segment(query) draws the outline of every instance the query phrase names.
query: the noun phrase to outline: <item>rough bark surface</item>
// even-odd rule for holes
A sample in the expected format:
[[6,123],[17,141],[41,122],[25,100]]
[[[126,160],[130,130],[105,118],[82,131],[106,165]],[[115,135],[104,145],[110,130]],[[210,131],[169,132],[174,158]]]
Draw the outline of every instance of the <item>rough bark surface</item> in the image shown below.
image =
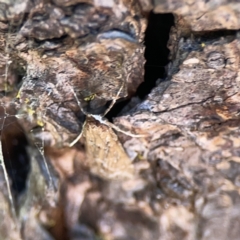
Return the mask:
[[239,18],[240,12],[240,4],[238,1],[218,0],[209,0],[211,1],[200,0],[196,1],[192,0],[168,1],[154,0],[154,11],[157,13],[163,13],[170,12],[180,16],[191,29],[193,31],[213,31],[225,29],[234,30],[240,29],[240,22]]
[[[133,239],[186,240],[239,239],[240,231],[240,166],[239,113],[240,109],[239,78],[240,58],[239,9],[237,1],[128,1],[72,0],[34,1],[11,0],[0,2],[0,87],[1,100],[0,115],[1,136],[4,159],[10,179],[13,204],[9,194],[3,168],[0,173],[0,239],[37,239],[41,240],[90,239],[126,240]],[[171,29],[168,45],[170,52],[166,78],[157,81],[156,85],[144,100],[133,97],[143,79],[144,69],[144,36],[148,14],[152,10],[158,13],[174,13],[176,25]],[[121,99],[129,99],[128,103],[111,123],[105,117],[111,108]],[[24,187],[21,193],[13,187],[20,170],[27,180],[18,179]],[[23,162],[29,157],[30,166],[12,168],[13,162]],[[22,146],[23,141],[24,151],[14,153],[14,146]],[[28,142],[23,136],[23,132],[28,136]]]

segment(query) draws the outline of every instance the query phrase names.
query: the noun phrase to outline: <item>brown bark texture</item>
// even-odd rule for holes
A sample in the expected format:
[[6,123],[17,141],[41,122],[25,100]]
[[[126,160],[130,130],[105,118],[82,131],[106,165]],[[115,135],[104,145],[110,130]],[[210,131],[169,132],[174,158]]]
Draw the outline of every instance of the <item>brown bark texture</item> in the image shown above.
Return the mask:
[[[209,1],[197,0],[163,1],[131,0],[0,0],[0,122],[2,154],[0,154],[0,239],[73,240],[152,240],[214,240],[239,239],[240,233],[240,126],[240,96],[239,92],[240,42],[240,5],[237,1],[213,0]],[[174,15],[175,23],[169,34],[169,63],[166,67],[166,78],[158,80],[150,93],[142,100],[135,94],[144,79],[144,38],[150,10],[157,14],[170,13]],[[107,118],[108,114],[122,99],[128,102],[111,123]],[[26,182],[23,191],[19,192],[13,187],[19,172],[26,174]],[[24,152],[18,153],[16,146],[24,148]],[[18,167],[19,162],[26,162],[26,167]]]

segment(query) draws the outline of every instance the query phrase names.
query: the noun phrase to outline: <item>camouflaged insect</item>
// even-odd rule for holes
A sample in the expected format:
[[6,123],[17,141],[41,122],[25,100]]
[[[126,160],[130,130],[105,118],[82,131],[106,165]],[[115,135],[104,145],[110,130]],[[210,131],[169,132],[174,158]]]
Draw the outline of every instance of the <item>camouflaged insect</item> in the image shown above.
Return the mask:
[[[118,13],[118,4],[115,9],[86,5],[78,6],[78,15],[85,16],[88,10],[97,16],[94,24],[100,24],[94,31],[83,34],[85,36],[74,35],[74,30],[66,27],[67,22],[76,21],[75,15],[70,19],[64,18],[64,10],[48,5],[30,10],[32,18],[23,25],[19,32],[22,37],[34,36],[35,40],[34,44],[38,47],[22,51],[21,44],[17,46],[19,56],[27,63],[25,76],[17,97],[19,104],[20,113],[27,115],[27,120],[22,120],[23,125],[28,132],[37,126],[44,127],[42,131],[34,134],[49,145],[62,146],[69,146],[80,135],[86,115],[94,114],[103,116],[110,102],[121,98],[125,98],[132,95],[143,79],[144,61],[143,33],[145,29],[145,20],[141,17],[141,13],[137,4],[132,4],[129,11]],[[62,41],[50,40],[54,36],[49,35],[49,40],[45,34],[50,29],[44,29],[45,25],[49,23],[49,28],[54,28],[50,21],[53,16],[47,14],[48,20],[37,18],[38,26],[34,20],[40,12],[54,13],[58,10],[60,15],[55,19],[63,28],[67,37]],[[82,30],[91,26],[91,20],[81,23]],[[101,15],[108,16],[109,20],[104,19],[103,27]],[[36,29],[42,28],[41,35]],[[42,42],[35,42],[38,38]]]

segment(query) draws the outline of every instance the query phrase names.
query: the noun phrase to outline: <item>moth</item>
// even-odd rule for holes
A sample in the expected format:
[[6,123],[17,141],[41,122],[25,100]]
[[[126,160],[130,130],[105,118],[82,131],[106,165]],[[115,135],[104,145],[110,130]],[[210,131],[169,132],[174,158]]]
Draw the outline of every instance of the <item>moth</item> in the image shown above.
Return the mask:
[[[127,37],[125,33],[121,34],[114,31],[111,33],[99,35],[98,40],[89,44],[72,48],[63,53],[59,56],[39,55],[39,52],[33,50],[21,55],[28,64],[27,70],[21,87],[17,95],[17,99],[19,106],[19,115],[27,116],[27,122],[25,117],[19,120],[26,130],[34,134],[34,138],[40,139],[47,145],[61,147],[67,146],[71,147],[81,138],[85,125],[88,130],[90,126],[89,119],[94,119],[99,123],[106,126],[99,128],[99,133],[95,130],[95,134],[101,134],[103,129],[109,132],[109,137],[117,139],[112,129],[123,131],[103,118],[117,101],[132,95],[136,88],[143,80],[144,60],[143,54],[144,48],[141,42]],[[93,148],[86,137],[88,149]],[[106,148],[106,143],[102,142],[101,148]],[[115,147],[119,146],[119,151],[122,152],[122,148],[117,143]],[[31,131],[39,126],[39,131]],[[113,34],[114,38],[108,38]],[[88,132],[84,135],[90,136]],[[126,132],[132,136],[136,135]],[[105,160],[109,157],[105,156]]]
[[[113,6],[101,6],[91,3],[77,4],[73,8],[60,5],[55,6],[53,2],[45,4],[31,4],[21,5],[21,8],[16,8],[17,4],[12,3],[11,9],[19,9],[16,16],[10,11],[5,15],[2,27],[6,27],[7,34],[0,34],[4,41],[0,41],[0,50],[5,53],[9,52],[9,59],[22,63],[23,74],[22,83],[15,100],[17,112],[16,116],[27,134],[32,136],[32,141],[42,143],[39,149],[44,156],[44,146],[48,145],[58,147],[72,146],[84,135],[92,172],[100,176],[113,179],[131,177],[133,173],[133,168],[129,159],[118,141],[113,129],[122,131],[103,118],[117,101],[131,96],[143,79],[144,61],[143,55],[144,47],[142,42],[145,29],[144,20],[141,16],[139,8],[135,2],[121,1]],[[8,178],[5,174],[9,196],[14,216],[14,207]],[[11,29],[10,23],[13,19],[17,26]],[[9,67],[15,65],[10,63],[2,68],[7,71]],[[14,36],[15,41],[10,43],[8,36]],[[0,160],[3,164],[3,155]],[[5,165],[3,169],[6,174]]]

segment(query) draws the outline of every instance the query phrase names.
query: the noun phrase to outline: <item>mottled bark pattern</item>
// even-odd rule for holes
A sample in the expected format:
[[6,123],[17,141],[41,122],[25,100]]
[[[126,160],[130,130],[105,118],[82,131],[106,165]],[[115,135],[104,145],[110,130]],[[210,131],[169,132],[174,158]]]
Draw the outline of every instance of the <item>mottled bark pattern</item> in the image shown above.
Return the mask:
[[[239,83],[239,65],[240,41],[237,34],[225,37],[210,39],[198,37],[189,39],[179,39],[179,47],[177,55],[181,60],[177,66],[178,71],[172,75],[168,76],[168,80],[161,82],[149,95],[146,100],[137,106],[130,114],[117,118],[115,123],[121,126],[129,126],[132,131],[143,134],[148,134],[147,138],[130,139],[123,136],[124,147],[132,158],[140,154],[153,163],[157,183],[161,190],[160,195],[164,202],[170,198],[169,206],[174,212],[173,216],[168,216],[168,211],[164,212],[162,217],[168,217],[171,224],[163,221],[161,239],[175,239],[172,234],[166,234],[175,226],[189,234],[181,239],[198,239],[196,234],[200,234],[202,239],[227,239],[230,235],[232,240],[239,237],[238,224],[233,228],[232,223],[237,221],[240,201],[239,188],[239,149],[240,145],[239,136],[239,112],[240,106]],[[188,210],[183,217],[187,222],[182,226],[175,222],[176,212],[180,211],[179,207],[171,207],[171,202],[180,206],[184,203]],[[188,222],[188,218],[193,219],[192,212],[198,217],[200,221]],[[174,61],[171,65],[177,67]],[[199,232],[194,232],[197,227]]]
[[[1,161],[0,176],[0,239],[75,240],[79,239],[94,240],[100,239],[117,240],[176,240],[224,240],[229,239],[238,240],[240,235],[240,165],[240,126],[240,115],[239,72],[240,66],[239,5],[237,1],[220,1],[184,0],[180,1],[116,0],[4,0],[0,4],[0,114],[1,138],[6,165],[11,166],[14,161],[23,161],[23,155],[15,159],[8,157],[20,144],[20,136],[24,130],[29,140],[28,152],[31,168],[24,191],[20,194],[13,191],[14,205],[9,204],[9,196]],[[144,34],[148,14],[152,10],[157,13],[174,13],[175,25],[171,30],[168,45],[170,52],[166,78],[158,80],[156,85],[143,101],[134,95],[143,78],[144,62]],[[121,114],[110,123],[104,117],[111,103],[121,99],[130,99],[130,103],[125,106]],[[12,186],[17,178],[16,169],[9,167],[9,173],[13,175]]]
[[212,1],[200,0],[197,1],[193,0],[186,0],[174,1],[170,0],[164,1],[158,0],[154,0],[154,11],[157,13],[162,13],[171,12],[177,15],[182,18],[193,31],[207,31],[228,29],[229,30],[238,30],[240,27],[240,22],[239,18],[240,14],[240,4],[238,1],[218,0],[210,0]]
[[[28,132],[37,125],[45,125],[44,134],[40,134],[46,143],[50,145],[67,146],[82,132],[82,125],[85,120],[85,113],[103,114],[109,101],[130,96],[135,92],[137,86],[143,81],[143,33],[145,29],[145,19],[141,17],[140,4],[130,1],[116,3],[109,1],[107,6],[105,1],[96,4],[84,1],[57,1],[53,4],[40,2],[32,4],[26,1],[21,4],[18,14],[2,16],[8,24],[2,37],[6,41],[2,48],[3,53],[7,51],[10,55],[4,56],[2,64],[2,72],[6,73],[6,65],[9,75],[2,79],[2,89],[6,89],[6,84],[12,85],[16,81],[11,70],[21,69],[22,64],[25,70],[25,74],[22,86],[17,95],[20,111],[28,115],[29,125],[24,119],[23,124]],[[16,55],[18,60],[18,66],[9,61],[10,57],[14,59]],[[11,29],[12,24],[20,22],[20,27]],[[9,36],[14,35],[13,42],[9,40]],[[3,5],[11,10],[11,4]],[[12,3],[14,7],[18,8],[18,3]],[[28,14],[26,20],[23,14]]]

